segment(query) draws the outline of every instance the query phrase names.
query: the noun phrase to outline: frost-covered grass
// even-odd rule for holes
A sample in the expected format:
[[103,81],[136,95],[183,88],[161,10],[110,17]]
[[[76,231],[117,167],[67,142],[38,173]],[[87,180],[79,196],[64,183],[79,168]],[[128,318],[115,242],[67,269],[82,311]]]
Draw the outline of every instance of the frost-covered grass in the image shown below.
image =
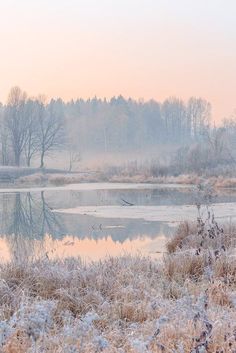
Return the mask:
[[100,171],[96,172],[88,172],[83,173],[65,174],[56,174],[45,173],[43,174],[37,173],[27,176],[20,177],[15,184],[20,186],[25,185],[33,186],[36,185],[49,185],[60,186],[68,184],[84,183],[91,182],[91,183],[98,182],[125,183],[144,183],[167,184],[192,185],[197,185],[206,181],[216,188],[218,189],[223,188],[236,188],[236,177],[229,177],[220,175],[216,177],[214,176],[199,176],[194,174],[190,174],[175,176],[153,176],[149,174],[112,174]]
[[234,249],[236,234],[235,228],[220,229],[213,217],[204,222],[200,218],[196,225],[183,224],[167,247],[168,252],[161,261],[155,261],[147,258],[127,256],[107,259],[99,262],[84,264],[78,259],[69,259],[62,261],[51,261],[44,259],[39,261],[4,264],[0,266],[0,352],[8,353],[51,352],[57,353],[68,352],[142,353],[155,352],[236,352],[236,261]]
[[32,175],[20,177],[17,181],[18,184],[37,185],[45,185],[49,184],[59,186],[69,184],[88,182],[96,182],[129,183],[152,183],[163,184],[167,183],[174,184],[181,184],[194,185],[200,183],[202,179],[195,175],[183,175],[176,177],[172,176],[166,177],[155,177],[151,175],[143,174],[113,174],[109,172],[105,171],[89,172],[90,171],[82,173],[66,174],[45,174],[36,173]]

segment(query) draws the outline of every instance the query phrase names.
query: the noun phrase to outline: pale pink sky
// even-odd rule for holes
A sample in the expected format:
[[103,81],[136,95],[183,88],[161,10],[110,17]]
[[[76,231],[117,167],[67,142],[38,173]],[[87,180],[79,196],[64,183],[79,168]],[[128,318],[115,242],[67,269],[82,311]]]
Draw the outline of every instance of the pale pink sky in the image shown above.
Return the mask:
[[186,99],[191,96],[201,96],[209,100],[213,106],[214,119],[219,120],[230,115],[236,107],[236,26],[235,22],[236,4],[235,0],[82,0],[0,0],[0,100],[5,102],[10,86],[19,85],[31,95],[45,94],[49,97],[61,97],[67,100],[78,97],[109,97],[121,94],[127,97],[162,100],[173,95]]

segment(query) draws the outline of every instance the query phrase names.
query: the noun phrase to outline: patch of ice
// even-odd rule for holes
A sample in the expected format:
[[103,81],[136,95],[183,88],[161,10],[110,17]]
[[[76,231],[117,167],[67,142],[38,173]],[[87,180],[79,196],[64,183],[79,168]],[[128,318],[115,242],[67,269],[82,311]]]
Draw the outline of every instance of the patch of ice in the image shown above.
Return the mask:
[[[54,212],[66,214],[76,214],[94,216],[94,217],[103,218],[130,219],[143,219],[147,221],[175,222],[179,222],[187,220],[191,220],[196,219],[197,215],[197,210],[195,205],[188,205],[178,206],[173,206],[83,206],[72,208],[64,209],[60,209],[54,210]],[[236,202],[232,203],[219,203],[212,206],[216,218],[227,219],[232,218],[236,218]]]
[[23,192],[21,193],[29,192],[52,191],[61,191],[65,190],[72,191],[83,191],[106,190],[134,190],[138,189],[141,190],[162,188],[160,189],[171,188],[190,188],[194,186],[183,184],[162,184],[140,183],[77,183],[75,184],[70,184],[62,186],[54,186],[38,187],[16,188],[0,188],[0,193],[14,193]]

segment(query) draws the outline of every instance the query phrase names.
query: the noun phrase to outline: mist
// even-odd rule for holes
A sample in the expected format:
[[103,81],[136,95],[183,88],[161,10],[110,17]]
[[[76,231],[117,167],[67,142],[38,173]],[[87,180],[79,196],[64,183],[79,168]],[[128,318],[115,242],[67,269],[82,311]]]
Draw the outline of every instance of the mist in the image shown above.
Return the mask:
[[60,99],[52,99],[48,101],[45,96],[33,98],[18,87],[13,87],[10,92],[7,103],[1,106],[1,135],[0,162],[2,166],[14,166],[42,168],[54,168],[72,172],[78,172],[103,170],[108,178],[110,173],[122,173],[122,169],[133,169],[133,172],[146,174],[150,176],[177,175],[189,173],[196,173],[200,175],[215,173],[221,169],[231,174],[235,170],[236,146],[235,138],[236,126],[236,120],[234,114],[217,126],[213,122],[211,103],[203,98],[190,97],[186,102],[176,97],[167,98],[164,102],[126,99],[120,95],[109,100],[96,98],[85,100],[81,98],[67,102]]

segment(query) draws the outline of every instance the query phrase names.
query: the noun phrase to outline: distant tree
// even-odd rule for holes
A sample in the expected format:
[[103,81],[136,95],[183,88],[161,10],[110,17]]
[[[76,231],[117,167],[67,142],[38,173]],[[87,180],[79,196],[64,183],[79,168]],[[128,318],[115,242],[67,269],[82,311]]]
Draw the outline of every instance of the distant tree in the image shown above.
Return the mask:
[[7,129],[5,125],[5,120],[1,121],[1,157],[2,165],[6,166],[10,164],[11,160],[12,159],[10,142],[8,129]]
[[37,102],[30,100],[29,99],[26,105],[27,125],[26,127],[27,131],[26,136],[26,140],[24,148],[26,163],[28,167],[31,165],[31,161],[33,156],[38,153],[39,149],[39,146],[37,138],[38,123],[37,114]]
[[192,137],[196,139],[197,138],[202,135],[205,131],[205,130],[209,128],[211,119],[211,104],[207,101],[205,99],[192,97],[188,100],[187,107],[187,120],[188,128],[189,130],[190,128]]
[[8,129],[6,125],[5,116],[5,107],[1,106],[0,109],[0,136],[1,154],[1,159],[2,165],[8,165],[10,161],[10,150],[9,133]]
[[68,171],[71,172],[73,171],[71,170],[76,170],[78,166],[78,164],[81,160],[81,157],[79,153],[75,151],[75,149],[71,146],[69,146],[69,166]]
[[223,126],[225,130],[227,138],[228,144],[229,144],[229,148],[233,150],[236,150],[236,111],[235,114],[228,119],[225,119],[223,122]]
[[27,94],[18,87],[13,87],[10,91],[8,98],[7,105],[5,112],[6,125],[8,129],[14,155],[15,165],[20,166],[20,161],[21,155],[25,145],[27,137],[27,125],[26,106]]
[[166,100],[165,100],[163,104],[162,105],[162,115],[164,122],[165,130],[164,132],[167,138],[169,143],[175,143],[184,142],[183,140],[186,136],[186,109],[184,104],[183,101],[177,98],[173,97],[170,98]]
[[46,106],[43,101],[38,101],[37,114],[38,125],[37,130],[37,142],[38,150],[40,154],[40,168],[44,168],[44,160],[46,155],[52,151],[61,147],[63,143],[63,121],[61,116],[57,112],[54,105],[54,102],[52,101]]
[[212,152],[212,154],[217,161],[218,161],[224,157],[226,149],[225,130],[225,129],[221,127],[219,128],[215,128],[208,132],[206,134],[207,141]]

